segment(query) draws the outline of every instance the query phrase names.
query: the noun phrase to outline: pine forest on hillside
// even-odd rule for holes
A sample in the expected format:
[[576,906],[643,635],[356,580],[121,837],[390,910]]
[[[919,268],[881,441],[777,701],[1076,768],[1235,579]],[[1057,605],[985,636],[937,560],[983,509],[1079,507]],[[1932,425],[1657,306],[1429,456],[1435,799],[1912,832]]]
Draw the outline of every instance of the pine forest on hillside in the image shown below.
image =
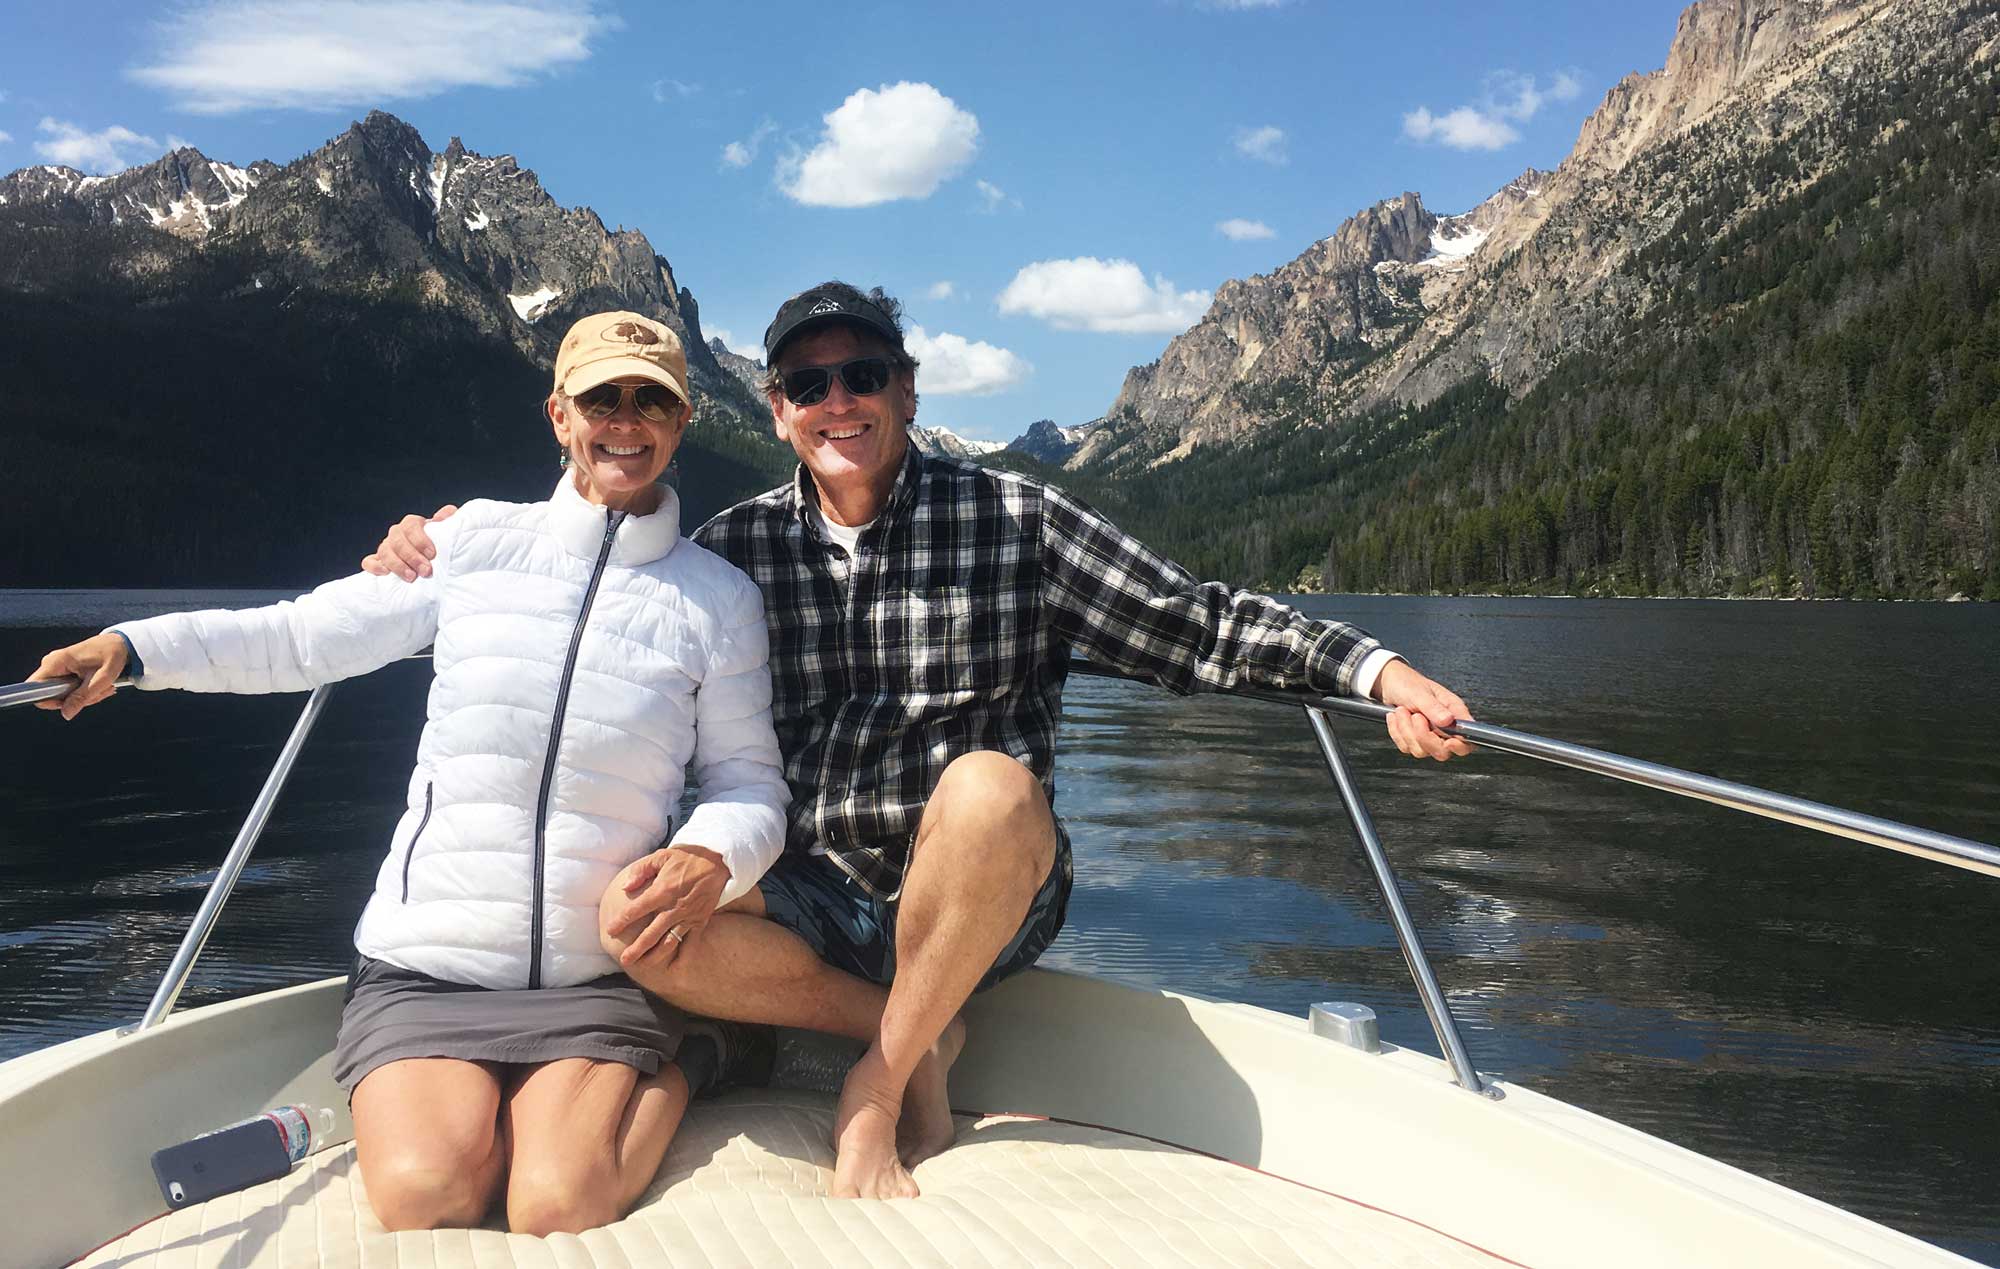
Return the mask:
[[[350,571],[394,516],[476,496],[528,500],[546,497],[557,478],[558,447],[541,412],[549,371],[421,294],[413,277],[385,288],[340,277],[268,289],[256,280],[284,267],[251,242],[198,249],[141,225],[79,229],[50,214],[21,209],[0,222],[0,259],[16,261],[18,290],[0,291],[0,374],[11,387],[0,417],[11,470],[36,474],[10,497],[0,523],[14,549],[0,563],[0,586],[304,586]],[[752,434],[733,418],[705,411],[678,455],[685,519],[695,524],[734,501],[772,486],[789,466],[766,433]]]
[[[2000,104],[1993,81],[1970,67],[1954,80],[1888,86],[1869,105],[1814,121],[1793,152],[1733,174],[1626,268],[1658,301],[1597,352],[1570,357],[1518,401],[1482,381],[1467,382],[1430,403],[1323,426],[1304,416],[1236,449],[1209,448],[1135,478],[1059,475],[1195,572],[1254,586],[1352,591],[1766,595],[2000,599]],[[1811,157],[1805,146],[1849,156],[1830,176],[1752,207],[1760,190],[1785,190]]]

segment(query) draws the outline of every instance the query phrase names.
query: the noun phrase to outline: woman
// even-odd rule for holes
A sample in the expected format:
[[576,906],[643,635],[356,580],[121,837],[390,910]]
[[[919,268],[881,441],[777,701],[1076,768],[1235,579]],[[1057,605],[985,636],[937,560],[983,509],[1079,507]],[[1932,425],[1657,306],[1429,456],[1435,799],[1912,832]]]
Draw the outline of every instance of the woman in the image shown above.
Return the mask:
[[[504,1187],[510,1228],[536,1234],[593,1227],[623,1215],[651,1182],[701,1073],[673,1063],[683,1020],[623,977],[599,940],[599,902],[610,884],[679,888],[673,926],[652,936],[684,943],[714,908],[750,890],[782,848],[786,791],[771,719],[767,640],[759,591],[739,570],[679,536],[677,497],[660,483],[691,414],[684,353],[672,330],[632,312],[584,317],[564,337],[546,410],[567,469],[546,503],[473,502],[434,531],[434,572],[415,586],[362,573],[265,609],[176,614],[122,625],[45,658],[34,678],[79,675],[81,686],[55,705],[68,717],[108,696],[128,665],[138,687],[247,692],[298,690],[367,672],[435,643],[435,674],[407,806],[355,935],[358,956],[336,1044],[335,1075],[350,1094],[362,1174],[376,1215],[392,1230],[478,1224]],[[692,757],[704,798],[682,826],[673,822]],[[684,1061],[713,1068],[713,1046],[691,1045]]]

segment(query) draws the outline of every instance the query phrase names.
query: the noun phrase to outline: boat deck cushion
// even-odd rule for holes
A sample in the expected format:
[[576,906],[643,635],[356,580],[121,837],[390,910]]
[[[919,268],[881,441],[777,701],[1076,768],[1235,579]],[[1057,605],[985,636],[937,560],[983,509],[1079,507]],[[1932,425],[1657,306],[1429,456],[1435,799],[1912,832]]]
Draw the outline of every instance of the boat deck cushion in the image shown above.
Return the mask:
[[1398,1216],[1227,1162],[1101,1128],[1008,1116],[961,1119],[958,1145],[917,1169],[921,1199],[883,1202],[830,1200],[832,1098],[820,1093],[757,1089],[693,1106],[654,1186],[628,1218],[582,1235],[537,1238],[484,1229],[390,1234],[372,1216],[351,1144],[324,1152],[282,1179],[156,1219],[84,1259],[86,1267],[324,1266],[328,1269],[699,1266],[850,1265],[855,1266],[1162,1265],[1493,1266],[1512,1263]]

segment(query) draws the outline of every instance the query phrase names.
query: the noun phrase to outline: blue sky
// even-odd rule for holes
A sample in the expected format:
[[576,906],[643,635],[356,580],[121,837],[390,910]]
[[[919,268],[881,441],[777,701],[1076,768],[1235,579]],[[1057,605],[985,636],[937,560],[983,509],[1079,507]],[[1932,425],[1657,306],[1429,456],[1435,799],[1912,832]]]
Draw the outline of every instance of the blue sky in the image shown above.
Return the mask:
[[924,331],[921,422],[986,439],[1010,439],[1039,417],[1076,425],[1105,411],[1126,373],[1199,318],[1219,283],[1280,267],[1366,204],[1413,189],[1437,212],[1465,211],[1529,166],[1554,167],[1569,151],[1581,122],[1621,76],[1663,65],[1681,1],[1351,4],[1327,0],[1075,0],[1060,4],[645,4],[630,0],[379,0],[311,5],[290,0],[197,0],[162,8],[13,5],[0,21],[0,171],[52,160],[102,172],[149,160],[175,141],[236,163],[292,160],[374,107],[403,116],[438,150],[455,134],[481,154],[514,153],[564,205],[588,204],[610,225],[642,228],[700,302],[704,327],[755,353],[768,316],[786,295],[829,276],[887,287]]

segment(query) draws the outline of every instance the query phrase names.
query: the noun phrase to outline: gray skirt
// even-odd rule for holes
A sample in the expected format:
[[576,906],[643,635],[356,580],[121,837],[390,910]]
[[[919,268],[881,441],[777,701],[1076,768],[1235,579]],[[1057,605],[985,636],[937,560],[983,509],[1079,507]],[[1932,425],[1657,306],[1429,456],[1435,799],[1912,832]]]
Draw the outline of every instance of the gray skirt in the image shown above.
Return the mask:
[[577,1057],[616,1061],[653,1075],[677,1053],[688,1020],[682,1012],[645,992],[623,974],[612,974],[578,986],[534,989],[488,989],[440,980],[358,954],[350,976],[335,1049],[334,1078],[350,1095],[363,1078],[382,1065],[401,1059],[430,1057],[513,1064],[532,1064]]

